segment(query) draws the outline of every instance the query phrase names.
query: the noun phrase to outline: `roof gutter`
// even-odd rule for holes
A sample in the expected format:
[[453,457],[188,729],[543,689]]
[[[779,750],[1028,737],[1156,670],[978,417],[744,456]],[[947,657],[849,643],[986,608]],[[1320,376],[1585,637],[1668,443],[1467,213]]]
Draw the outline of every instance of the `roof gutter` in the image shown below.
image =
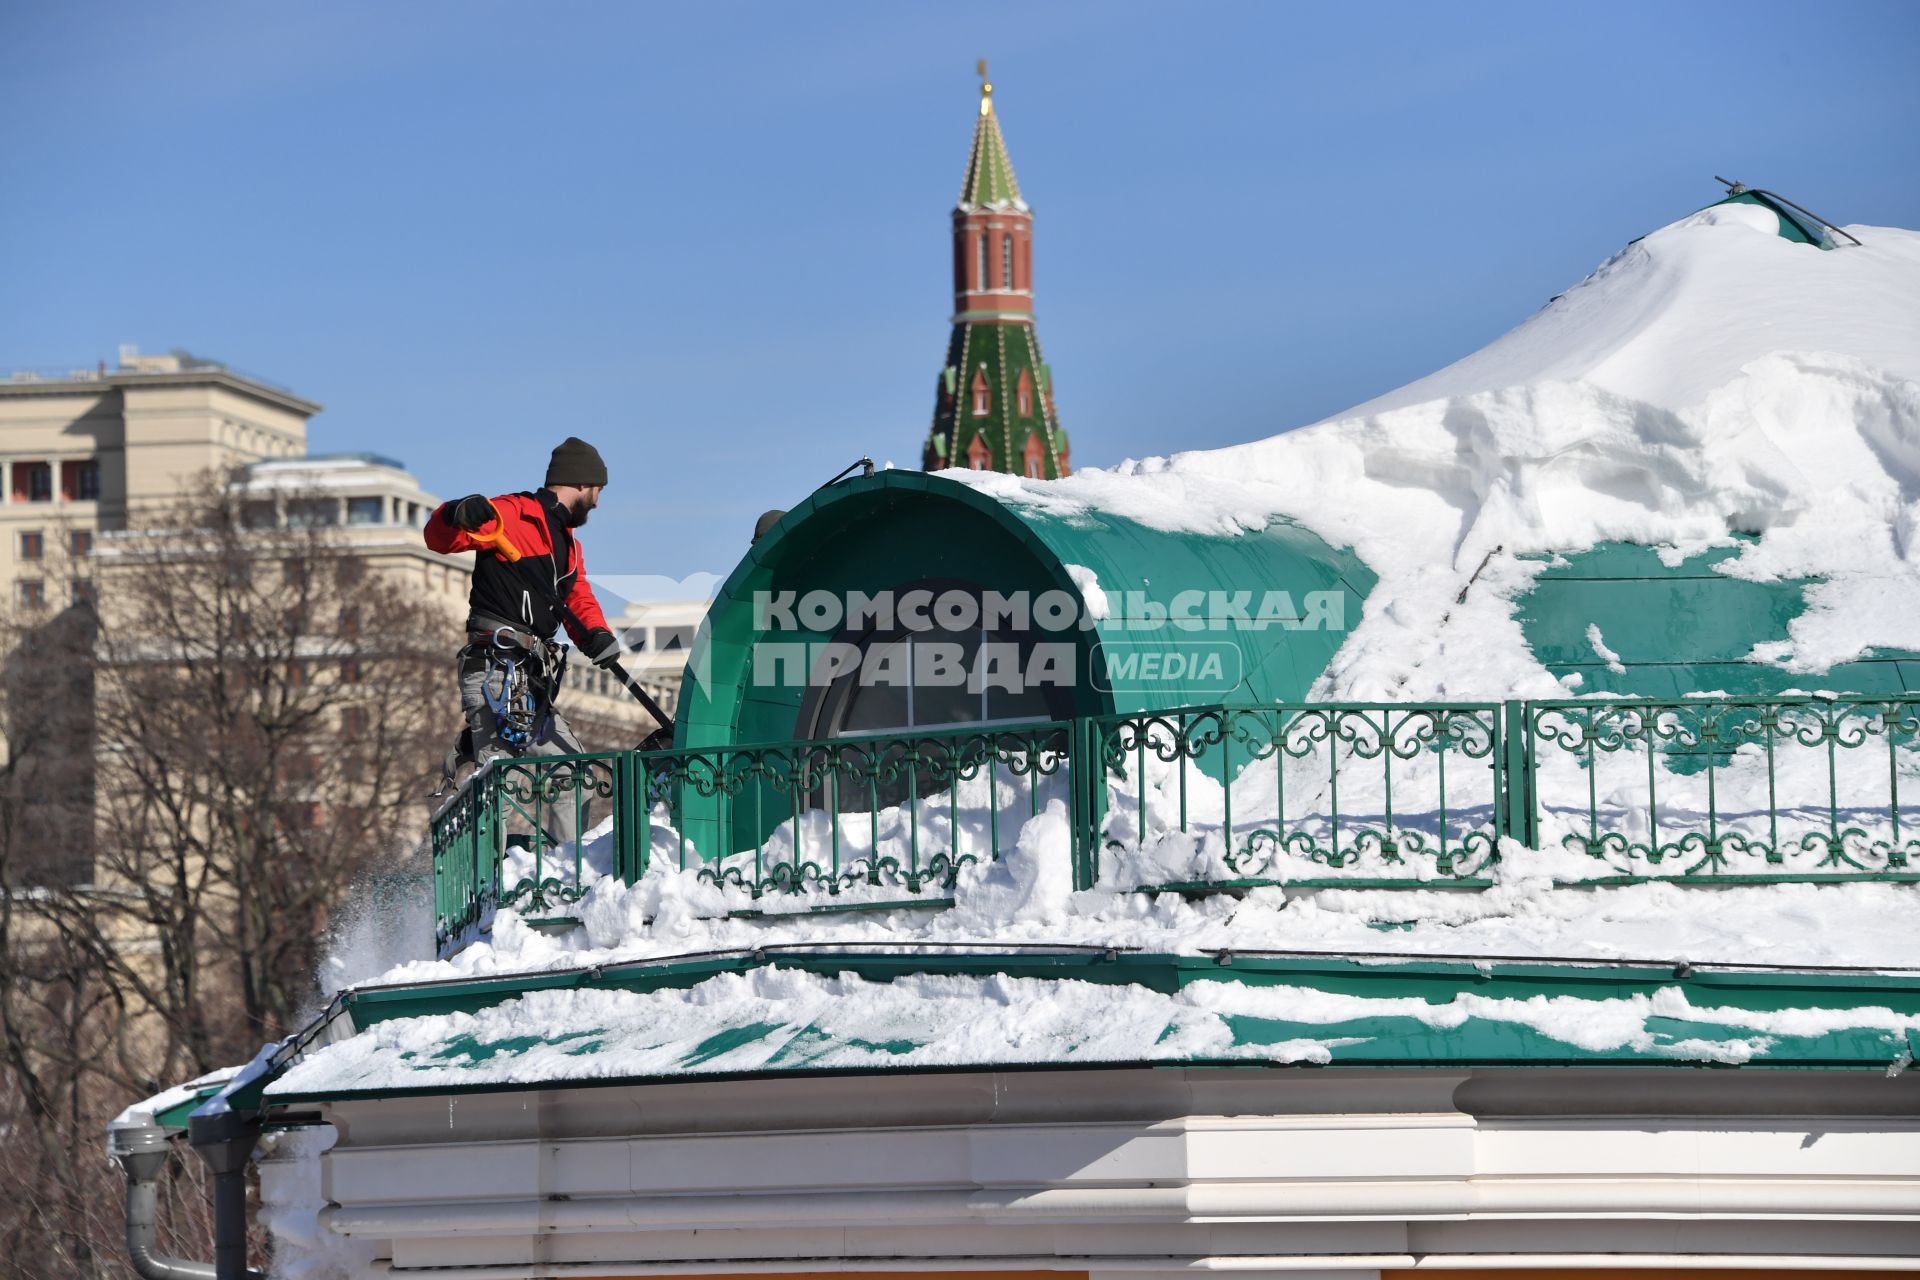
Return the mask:
[[247,1265],[247,1168],[264,1126],[259,1091],[307,1043],[330,1032],[336,1034],[345,1003],[337,997],[305,1030],[285,1040],[269,1043],[188,1114],[184,1135],[213,1175],[214,1261],[210,1263],[156,1254],[157,1206],[156,1181],[171,1152],[171,1142],[184,1134],[179,1124],[162,1122],[180,1108],[108,1126],[108,1154],[126,1173],[127,1248],[130,1262],[143,1280],[265,1280],[264,1273]]

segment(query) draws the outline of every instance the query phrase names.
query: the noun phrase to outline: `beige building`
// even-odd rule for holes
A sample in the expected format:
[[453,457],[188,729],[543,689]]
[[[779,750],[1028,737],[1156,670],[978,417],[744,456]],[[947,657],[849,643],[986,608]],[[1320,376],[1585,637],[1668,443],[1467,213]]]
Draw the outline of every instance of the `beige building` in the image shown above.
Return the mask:
[[63,607],[90,591],[86,565],[100,534],[122,529],[141,505],[169,501],[207,470],[306,453],[308,420],[321,407],[282,388],[188,355],[144,356],[123,345],[118,366],[50,375],[24,371],[0,375],[0,586],[10,604]]
[[418,592],[423,614],[442,614],[450,643],[458,643],[458,625],[464,615],[471,556],[438,554],[426,546],[420,529],[441,500],[423,489],[414,475],[398,461],[368,452],[273,458],[249,463],[236,471],[232,486],[241,495],[242,517],[251,528],[314,527],[336,529],[346,550],[366,561],[370,569],[391,576]]
[[[709,606],[708,600],[630,602],[616,617],[610,613],[610,627],[620,636],[627,653],[622,664],[669,714],[676,710],[684,670],[699,627]],[[602,673],[597,673],[602,684],[611,679]]]

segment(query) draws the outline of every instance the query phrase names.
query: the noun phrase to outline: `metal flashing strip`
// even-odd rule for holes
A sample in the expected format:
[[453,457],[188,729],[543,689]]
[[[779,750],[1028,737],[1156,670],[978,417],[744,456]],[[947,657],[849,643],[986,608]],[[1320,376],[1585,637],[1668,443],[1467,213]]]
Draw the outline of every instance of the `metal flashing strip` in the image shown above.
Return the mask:
[[[1681,1052],[1676,1045],[1757,1038],[1754,1030],[1726,1012],[1762,1015],[1789,1010],[1879,1010],[1878,1021],[1920,1017],[1920,973],[1690,966],[1683,962],[1541,961],[1446,956],[1419,960],[1304,954],[1149,954],[1102,948],[917,947],[885,949],[868,946],[790,948],[708,953],[573,970],[360,989],[341,996],[341,1008],[361,1030],[394,1020],[476,1014],[525,997],[577,991],[623,992],[643,996],[768,967],[883,984],[910,975],[993,977],[1132,986],[1172,998],[1201,982],[1442,1005],[1467,997],[1509,1001],[1616,1001],[1679,989],[1703,1017],[1646,1015],[1652,1046],[1594,1050],[1563,1042],[1532,1026],[1471,1014],[1442,1026],[1394,1009],[1329,1023],[1221,1012],[1235,1040],[1231,1052],[1217,1056],[1155,1055],[1151,1046],[1122,1060],[1032,1061],[1014,1054],[958,1063],[819,1066],[820,1054],[773,1051],[763,1067],[747,1070],[704,1069],[741,1045],[860,1044],[900,1056],[919,1042],[882,1040],[879,1030],[837,1023],[830,1032],[807,1021],[732,1023],[717,1009],[713,1033],[671,1070],[648,1075],[595,1075],[590,1065],[604,1027],[553,1025],[548,1034],[486,1043],[463,1031],[440,1048],[430,1085],[282,1090],[267,1082],[263,1102],[272,1107],[361,1098],[781,1077],[1158,1066],[1250,1067],[1303,1065],[1286,1046],[1308,1039],[1331,1046],[1321,1065],[1357,1067],[1733,1066]],[[1886,1071],[1912,1059],[1916,1034],[1885,1029],[1864,1015],[1861,1024],[1802,1034],[1769,1034],[1766,1050],[1738,1066]],[[448,1082],[443,1071],[571,1042],[582,1071],[539,1080]],[[297,1060],[289,1054],[275,1078]]]

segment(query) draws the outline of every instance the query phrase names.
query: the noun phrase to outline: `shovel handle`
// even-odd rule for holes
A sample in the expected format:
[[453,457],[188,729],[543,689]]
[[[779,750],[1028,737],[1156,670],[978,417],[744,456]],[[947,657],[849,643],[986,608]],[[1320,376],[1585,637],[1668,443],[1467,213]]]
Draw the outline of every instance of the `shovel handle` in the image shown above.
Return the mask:
[[507,538],[503,520],[496,506],[489,500],[489,506],[494,513],[493,527],[491,532],[474,531],[470,535],[471,540],[481,546],[493,549],[510,563],[518,562],[523,557],[521,551]]

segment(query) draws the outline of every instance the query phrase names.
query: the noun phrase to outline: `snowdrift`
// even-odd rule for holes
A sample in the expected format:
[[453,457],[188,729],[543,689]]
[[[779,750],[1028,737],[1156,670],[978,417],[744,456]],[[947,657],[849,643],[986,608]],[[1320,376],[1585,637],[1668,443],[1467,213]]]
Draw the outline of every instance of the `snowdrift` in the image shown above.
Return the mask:
[[1909,646],[1920,631],[1920,584],[1913,555],[1920,524],[1920,233],[1893,228],[1851,227],[1864,243],[1828,252],[1781,238],[1775,213],[1750,204],[1717,205],[1639,239],[1509,333],[1452,366],[1322,423],[1243,446],[1136,461],[1050,483],[955,471],[1005,501],[1064,513],[1091,508],[1123,514],[1159,528],[1215,531],[1258,527],[1283,514],[1356,553],[1381,577],[1358,627],[1316,692],[1322,698],[1381,699],[1552,697],[1566,692],[1527,650],[1512,610],[1540,567],[1519,555],[1579,551],[1612,540],[1659,546],[1674,561],[1744,533],[1760,535],[1720,571],[1757,580],[1820,577],[1787,648],[1766,659],[1811,674],[1877,646]]

